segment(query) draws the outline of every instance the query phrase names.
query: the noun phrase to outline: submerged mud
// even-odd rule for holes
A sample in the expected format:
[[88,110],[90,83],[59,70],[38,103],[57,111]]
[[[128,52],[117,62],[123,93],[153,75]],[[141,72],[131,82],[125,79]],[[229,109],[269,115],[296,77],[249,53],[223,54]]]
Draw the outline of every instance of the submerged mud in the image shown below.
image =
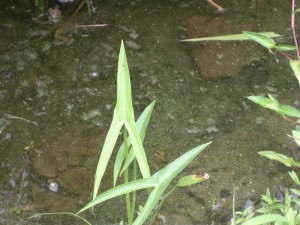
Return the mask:
[[[214,79],[203,81],[201,71],[214,71],[212,61],[199,68],[193,58],[190,44],[177,41],[187,37],[186,22],[193,16],[217,17],[223,15],[205,1],[109,1],[95,2],[96,12],[90,20],[86,11],[82,10],[73,21],[74,24],[84,24],[109,23],[106,28],[67,29],[64,34],[72,41],[58,46],[54,37],[55,30],[52,26],[38,24],[29,17],[22,19],[3,9],[0,26],[3,32],[0,38],[0,99],[2,103],[0,107],[0,224],[83,224],[71,216],[46,216],[28,220],[29,216],[39,212],[77,211],[91,198],[94,175],[100,152],[111,121],[116,98],[116,80],[117,64],[120,42],[124,39],[130,70],[136,118],[147,105],[156,99],[156,104],[144,143],[152,174],[191,148],[209,141],[214,141],[182,174],[208,174],[211,178],[203,184],[180,189],[168,199],[159,213],[155,224],[226,224],[231,215],[233,187],[237,190],[236,205],[241,208],[249,199],[258,205],[260,196],[268,186],[274,192],[279,192],[291,183],[284,169],[275,163],[259,157],[257,152],[261,150],[275,150],[299,158],[298,150],[285,135],[293,128],[276,115],[249,102],[245,96],[270,93],[287,104],[299,105],[297,91],[298,85],[287,64],[279,55],[279,63],[264,49],[255,47],[248,49],[246,55],[244,48],[239,50],[247,63],[242,66],[235,77]],[[255,18],[261,31],[273,31],[287,35],[286,42],[290,42],[288,30],[290,5],[285,6],[279,1],[227,1],[223,6],[226,10],[224,14],[244,17]],[[116,224],[125,217],[124,198],[119,198],[97,207],[95,213],[88,212],[84,214],[93,224]],[[104,178],[103,191],[112,186],[112,163]],[[71,14],[63,4],[62,11],[66,19]],[[218,49],[210,48],[210,54],[218,54]],[[146,192],[140,192],[139,197],[145,201]]]

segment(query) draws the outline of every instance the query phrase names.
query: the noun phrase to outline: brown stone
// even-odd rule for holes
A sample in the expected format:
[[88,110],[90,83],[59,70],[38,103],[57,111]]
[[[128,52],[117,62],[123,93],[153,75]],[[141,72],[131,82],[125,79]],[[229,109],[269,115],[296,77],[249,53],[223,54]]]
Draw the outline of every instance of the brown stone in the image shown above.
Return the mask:
[[[196,42],[190,43],[192,56],[200,70],[201,76],[204,79],[233,76],[237,75],[243,66],[247,65],[249,62],[250,49],[254,47],[256,44],[250,41],[207,41],[203,42]],[[249,18],[244,17],[241,19],[242,15],[228,15],[224,14],[216,17],[202,16],[197,16],[189,18],[186,23],[187,29],[187,34],[188,38],[195,38],[217,36],[242,33],[242,31],[257,31],[256,27],[257,21],[251,17]]]

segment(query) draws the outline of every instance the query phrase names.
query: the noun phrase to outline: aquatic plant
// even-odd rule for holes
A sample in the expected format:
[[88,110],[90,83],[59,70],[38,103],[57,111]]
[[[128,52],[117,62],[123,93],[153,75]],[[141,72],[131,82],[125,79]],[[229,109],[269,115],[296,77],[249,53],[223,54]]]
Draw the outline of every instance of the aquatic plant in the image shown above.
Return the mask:
[[[144,111],[135,124],[131,95],[131,90],[130,77],[124,45],[122,41],[119,57],[118,71],[117,102],[114,111],[114,116],[103,147],[97,167],[94,184],[93,199],[76,214],[78,214],[107,200],[122,195],[126,194],[126,206],[127,210],[128,224],[142,224],[147,219],[151,212],[158,203],[160,198],[171,182],[203,149],[207,147],[210,143],[203,144],[187,152],[171,163],[151,176],[151,174],[142,142],[145,136],[146,131],[155,102],[152,102]],[[113,179],[114,187],[103,193],[97,196],[104,173],[106,169],[116,142],[121,131],[123,126],[124,142],[118,152],[114,165],[114,175]],[[149,197],[136,218],[135,218],[136,195],[136,191],[141,189],[147,189],[149,193]],[[183,186],[190,185],[204,181],[207,176],[188,176],[180,180],[176,186]],[[124,177],[124,184],[116,186],[117,178],[121,173]],[[143,178],[137,180],[137,163]]]
[[[286,190],[284,196],[284,200],[280,200],[272,196],[268,188],[266,194],[262,196],[262,207],[255,212],[262,214],[254,217],[254,213],[248,214],[248,208],[243,212],[236,213],[233,218],[232,224],[254,225],[261,224],[272,224],[293,225],[300,224],[300,214],[299,210],[300,204],[300,190],[294,189]],[[252,32],[244,32],[245,35],[254,41],[270,50],[268,51],[276,50],[288,60],[289,60],[290,66],[300,85],[300,58],[299,49],[296,36],[295,27],[295,14],[300,11],[300,9],[295,10],[295,0],[292,0],[292,6],[291,27],[293,34],[295,46],[285,45],[277,45],[275,41],[271,38],[263,35]],[[300,148],[300,111],[292,106],[279,103],[279,101],[270,94],[268,94],[268,98],[260,96],[249,96],[248,99],[265,108],[270,109],[281,115],[287,121],[296,126],[295,130],[292,131],[292,135],[289,135]],[[277,161],[288,167],[300,167],[300,163],[296,161],[291,157],[271,151],[261,151],[259,154],[269,159]],[[295,184],[299,187],[300,183],[299,179],[296,173],[292,169],[289,174]],[[287,51],[296,50],[297,60],[292,59],[286,52]],[[251,216],[242,216],[247,214]],[[295,197],[291,197],[293,193]]]
[[[262,215],[257,215],[249,208],[246,209],[240,212],[235,212],[234,206],[235,198],[235,193],[233,199],[233,218],[231,224],[234,225],[238,224],[249,225],[267,224],[286,225],[293,225],[300,224],[300,214],[299,210],[300,204],[300,190],[294,189],[285,192],[284,198],[283,202],[272,196],[268,188],[266,194],[262,196],[262,207],[255,212]],[[287,59],[294,74],[300,85],[300,53],[295,28],[295,14],[300,12],[300,8],[295,10],[296,1],[292,0],[291,27],[295,46],[282,44],[277,44],[273,38],[281,36],[272,32],[262,33],[258,33],[245,31],[241,34],[237,34],[222,36],[199,38],[181,40],[184,41],[189,41],[193,42],[198,41],[221,41],[244,40],[252,40],[256,42],[269,50],[269,52],[277,51]],[[292,106],[279,103],[279,102],[275,97],[268,93],[268,98],[260,96],[249,96],[248,99],[265,108],[270,109],[281,115],[286,120],[297,127],[292,131],[292,135],[289,135],[300,148],[300,111]],[[291,157],[271,151],[261,151],[259,154],[269,159],[277,161],[288,167],[300,167],[300,162],[296,161]],[[292,179],[297,186],[300,187],[300,182],[298,177],[294,171],[290,171],[289,174]],[[297,59],[296,60],[290,57],[286,52],[296,50]],[[292,194],[297,197],[292,198]]]
[[[191,175],[181,178],[173,188],[164,196],[163,195],[169,186],[171,182],[189,163],[205,149],[210,143],[203,144],[188,151],[172,162],[151,176],[151,174],[146,155],[142,142],[145,136],[155,102],[153,102],[147,106],[137,121],[135,122],[134,112],[132,102],[130,77],[124,45],[122,41],[119,57],[117,81],[117,100],[112,121],[101,152],[96,171],[94,183],[93,199],[82,208],[75,214],[71,213],[56,213],[62,215],[72,215],[84,221],[86,224],[91,224],[78,214],[93,207],[111,199],[125,194],[128,224],[141,225],[151,216],[150,223],[154,220],[157,211],[150,215],[156,205],[159,209],[169,195],[174,192],[176,188],[183,187],[199,183],[209,178],[208,174],[200,175]],[[106,170],[116,143],[121,131],[123,131],[123,143],[119,149],[114,164],[113,187],[106,191],[99,194],[103,176]],[[142,189],[146,189],[148,194],[145,204],[140,205],[138,214],[136,214],[137,196],[135,192]],[[123,176],[124,183],[117,185],[118,176]],[[138,178],[139,171],[143,178]],[[44,213],[34,215],[48,215]],[[52,212],[50,215],[56,214]]]

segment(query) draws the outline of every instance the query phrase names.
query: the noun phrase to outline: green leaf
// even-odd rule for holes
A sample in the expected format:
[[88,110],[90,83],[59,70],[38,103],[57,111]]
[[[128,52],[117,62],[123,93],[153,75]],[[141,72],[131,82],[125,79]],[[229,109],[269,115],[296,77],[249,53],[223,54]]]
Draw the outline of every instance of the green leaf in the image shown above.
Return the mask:
[[300,8],[298,8],[293,12],[296,13],[300,12]]
[[200,183],[208,179],[209,179],[209,178],[208,174],[206,174],[201,176],[197,175],[191,175],[183,177],[177,182],[176,186],[180,187],[189,186],[191,185]]
[[105,201],[121,195],[135,191],[142,189],[148,188],[155,187],[155,180],[151,177],[149,178],[145,178],[126,183],[115,187],[99,195],[88,203],[81,209],[75,214],[78,214],[92,207]]
[[[155,101],[154,101],[145,109],[143,113],[140,117],[141,119],[141,123],[138,119],[137,124],[137,126],[140,131],[141,129],[140,134],[141,139],[143,142],[146,133],[146,129],[147,129],[152,112],[155,104]],[[133,149],[131,148],[129,153],[126,159],[125,160],[124,164],[120,173],[122,174],[128,167],[134,159],[135,157]]]
[[292,137],[295,141],[298,146],[300,146],[300,131],[294,130],[292,132],[293,137],[292,135]]
[[297,215],[297,211],[295,211],[291,208],[289,208],[285,215],[285,216],[287,219],[289,223],[289,224],[293,225],[292,224],[294,225],[296,223],[294,223],[296,215]]
[[132,225],[144,224],[143,223],[149,215],[159,200],[160,197],[165,190],[173,179],[201,152],[212,142],[210,142],[199,146],[187,152],[160,170],[151,177],[137,180],[124,184],[120,185],[105,192],[101,194],[94,199],[81,209],[77,214],[82,212],[90,208],[107,200],[130,192],[146,188],[156,187],[152,191],[147,201],[142,210],[137,218]]
[[263,46],[270,49],[275,47],[276,45],[275,41],[271,38],[261,34],[253,32],[243,31],[244,34],[249,38],[253,40]]
[[299,110],[298,110],[295,108],[289,105],[280,105],[277,112],[280,114],[292,117],[300,118],[300,114]]
[[277,111],[278,111],[279,105],[278,103],[273,100],[260,96],[248,96],[247,98],[255,103],[260,105],[261,106],[265,108],[271,109]]
[[300,85],[300,64],[298,60],[290,60],[289,63],[290,63],[290,67],[291,67],[294,73],[294,74],[296,77]]
[[280,51],[291,51],[296,49],[296,47],[294,46],[282,44],[280,44],[276,46],[276,49]]
[[95,198],[98,192],[102,178],[106,169],[109,160],[118,137],[121,129],[123,125],[123,121],[119,121],[115,116],[115,114],[114,113],[114,117],[107,135],[104,143],[103,147],[97,167],[95,176],[94,187],[93,198]]
[[[300,191],[296,189],[290,189],[291,191],[300,197]],[[299,198],[298,200],[300,200]]]
[[134,222],[133,225],[139,225],[143,224],[146,219],[150,214],[153,209],[159,200],[162,194],[168,186],[175,176],[177,176],[194,158],[208,146],[211,142],[204,144],[197,147],[187,152],[165,167],[159,171],[155,174],[153,176],[156,180],[157,186],[151,193],[144,207],[143,211],[142,211]]
[[[244,34],[234,34],[230,35],[219,36],[209,37],[199,38],[185,39],[180,41],[186,42],[190,42],[207,41],[238,41],[247,40],[251,40],[249,37]],[[260,32],[262,33],[257,33],[268,37],[278,37],[282,36],[273,32]]]
[[[142,141],[143,141],[146,133],[146,130],[148,126],[150,119],[155,103],[155,101],[154,101],[146,107],[143,112],[140,116],[136,123],[139,134]],[[114,187],[115,185],[118,177],[120,173],[120,170],[125,158],[124,151],[124,143],[123,143],[119,150],[117,155],[116,158],[114,166]],[[126,160],[122,169],[121,173],[127,168],[135,157],[133,150],[131,148],[131,150],[129,154],[131,159],[129,162]],[[130,136],[128,139],[128,144],[127,149],[128,147],[128,150],[131,145]]]
[[119,58],[118,69],[118,85],[117,83],[118,88],[116,108],[120,118],[124,120],[124,124],[128,132],[134,152],[142,174],[144,178],[149,177],[150,175],[150,171],[144,149],[135,123],[134,114],[132,103],[131,92],[131,87],[129,71],[124,45],[122,40]]
[[259,153],[259,154],[272,160],[278,161],[282,163],[286,166],[289,167],[291,167],[297,164],[295,162],[292,157],[288,157],[285,155],[281,154],[271,151],[262,151],[260,152]]
[[284,217],[280,215],[276,214],[265,214],[253,218],[249,220],[242,224],[245,225],[256,225],[265,224],[271,222],[281,222],[288,223],[288,220]]
[[117,139],[121,129],[124,124],[129,134],[130,138],[134,151],[136,157],[142,174],[144,178],[149,177],[150,175],[150,171],[144,149],[135,123],[131,94],[131,88],[129,71],[126,56],[124,45],[122,40],[121,47],[119,57],[118,67],[117,86],[117,102],[114,111],[113,120],[104,143],[102,151],[97,166],[94,185],[93,198],[94,199],[98,193],[103,176],[110,158]]
[[295,108],[291,106],[287,105],[282,105],[270,94],[268,94],[269,98],[270,99],[260,96],[252,96],[246,97],[250,100],[256,103],[265,108],[267,108],[273,110],[282,115],[293,117],[300,118],[300,111]]
[[297,175],[294,171],[289,171],[289,174],[292,179],[296,185],[297,184],[299,186],[300,186],[300,182],[299,179]]

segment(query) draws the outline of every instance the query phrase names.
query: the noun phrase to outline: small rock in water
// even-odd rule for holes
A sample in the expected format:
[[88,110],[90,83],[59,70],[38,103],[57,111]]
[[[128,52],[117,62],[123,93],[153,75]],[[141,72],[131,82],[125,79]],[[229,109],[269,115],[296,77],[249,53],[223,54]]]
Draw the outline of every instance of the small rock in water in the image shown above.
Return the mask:
[[206,131],[210,133],[213,132],[218,132],[219,130],[214,126],[212,126],[206,129]]
[[263,123],[264,119],[263,117],[256,117],[256,124],[260,124]]
[[48,185],[49,190],[53,192],[57,192],[58,191],[58,187],[59,187],[57,183],[52,181],[51,183],[50,181],[49,187]]

